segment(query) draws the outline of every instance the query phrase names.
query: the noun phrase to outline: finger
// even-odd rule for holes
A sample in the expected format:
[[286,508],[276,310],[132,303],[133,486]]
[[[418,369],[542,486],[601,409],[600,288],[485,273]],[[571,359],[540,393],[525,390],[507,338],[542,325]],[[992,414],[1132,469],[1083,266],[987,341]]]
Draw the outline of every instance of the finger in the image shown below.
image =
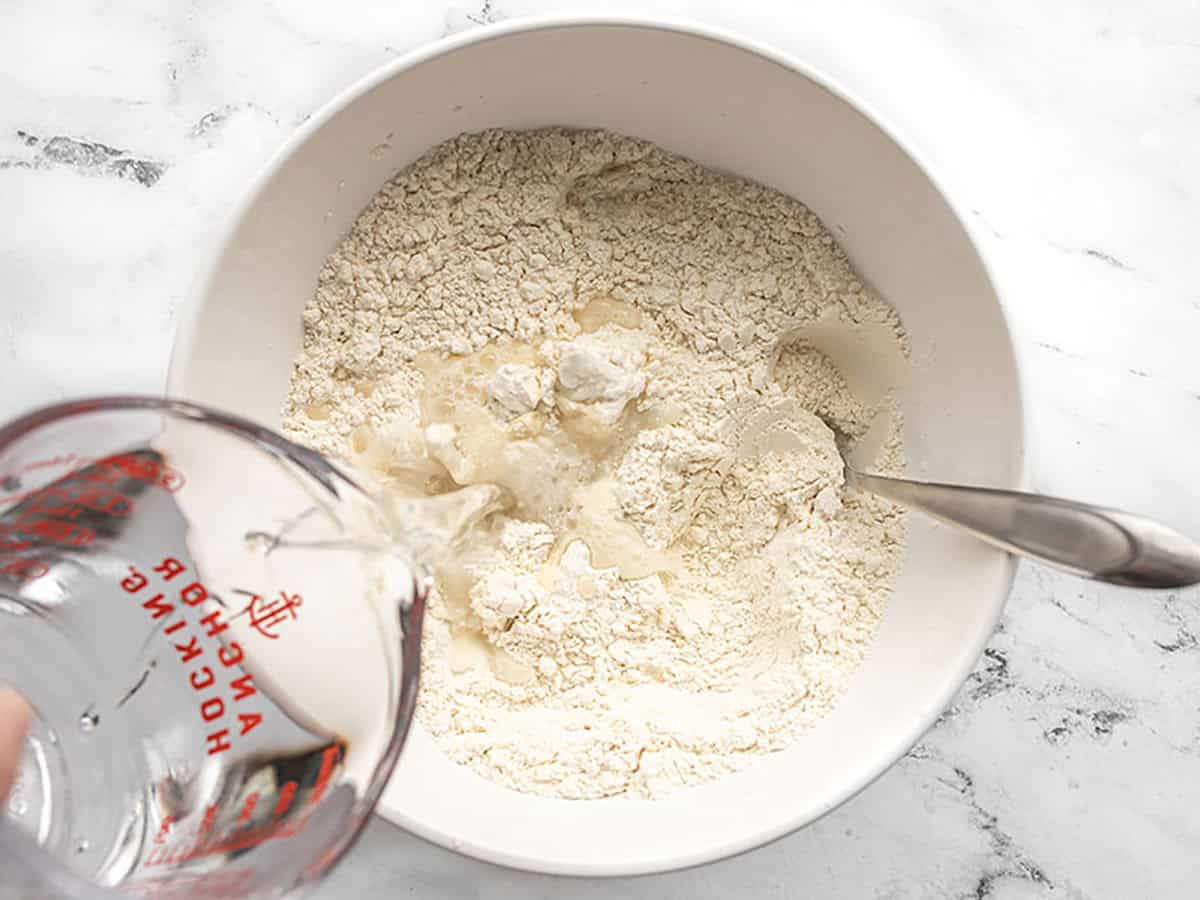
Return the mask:
[[0,801],[6,797],[16,777],[22,756],[25,735],[28,731],[31,719],[31,710],[21,695],[11,688],[0,686]]

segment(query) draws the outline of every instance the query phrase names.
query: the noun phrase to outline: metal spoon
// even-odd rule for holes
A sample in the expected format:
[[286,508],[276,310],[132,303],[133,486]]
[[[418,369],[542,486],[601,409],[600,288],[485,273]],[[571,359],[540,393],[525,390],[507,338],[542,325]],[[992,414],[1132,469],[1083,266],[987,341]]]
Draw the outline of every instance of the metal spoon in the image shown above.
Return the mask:
[[[836,422],[824,422],[834,432],[845,463],[846,482],[960,527],[1006,551],[1056,566],[1078,575],[1120,585],[1148,588],[1177,588],[1200,583],[1200,544],[1161,524],[1139,515],[1046,496],[985,488],[913,481],[867,474],[854,467],[851,458],[864,468],[870,467],[892,425],[890,407],[882,406],[867,433],[854,439],[839,430]],[[869,405],[878,404],[888,391],[894,391],[907,377],[907,359],[897,354],[894,335],[888,328],[874,328],[868,323],[849,323],[833,312],[799,330],[793,339],[810,344],[828,357],[849,381],[852,394]]]
[[1178,588],[1200,583],[1200,543],[1148,518],[1125,512],[1042,495],[977,487],[913,481],[858,472],[846,461],[847,483],[958,526],[985,541],[1014,554],[1047,563],[1078,575],[1118,585],[1146,588]]

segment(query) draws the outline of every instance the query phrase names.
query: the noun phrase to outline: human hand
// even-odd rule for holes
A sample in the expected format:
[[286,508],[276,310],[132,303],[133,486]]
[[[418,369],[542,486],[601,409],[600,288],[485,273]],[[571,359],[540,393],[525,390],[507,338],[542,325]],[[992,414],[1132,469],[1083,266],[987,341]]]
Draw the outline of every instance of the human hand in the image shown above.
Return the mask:
[[0,802],[5,799],[16,777],[22,756],[24,740],[31,721],[31,709],[20,694],[8,687],[0,686]]

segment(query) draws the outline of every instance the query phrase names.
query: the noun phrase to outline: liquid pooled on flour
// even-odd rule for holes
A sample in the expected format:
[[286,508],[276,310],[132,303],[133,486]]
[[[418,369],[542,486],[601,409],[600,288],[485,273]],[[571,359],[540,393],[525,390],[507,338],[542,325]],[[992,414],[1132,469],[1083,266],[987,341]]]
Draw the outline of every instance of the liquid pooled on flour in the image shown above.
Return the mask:
[[[461,516],[463,503],[472,504],[468,486],[499,488],[496,493],[475,497],[473,521],[437,529],[442,543],[465,534],[492,511],[547,524],[559,535],[542,577],[553,578],[564,551],[576,540],[587,546],[593,567],[615,569],[624,580],[658,576],[669,581],[681,566],[677,552],[651,547],[622,515],[613,490],[611,463],[614,448],[630,444],[640,430],[670,423],[679,413],[670,402],[638,409],[645,382],[639,370],[645,361],[640,313],[630,305],[601,296],[576,313],[582,343],[532,345],[513,341],[498,342],[457,357],[425,352],[412,363],[424,376],[419,398],[420,430],[395,440],[362,425],[350,434],[350,451],[358,463],[372,469],[396,496],[408,499],[446,496],[447,506]],[[459,672],[485,664],[502,680],[518,684],[532,677],[532,671],[485,640],[471,613],[470,595],[477,581],[470,573],[471,547],[458,546],[431,559],[451,622],[450,669]],[[405,518],[428,522],[432,508],[414,504]],[[475,549],[486,548],[487,533],[477,533]]]

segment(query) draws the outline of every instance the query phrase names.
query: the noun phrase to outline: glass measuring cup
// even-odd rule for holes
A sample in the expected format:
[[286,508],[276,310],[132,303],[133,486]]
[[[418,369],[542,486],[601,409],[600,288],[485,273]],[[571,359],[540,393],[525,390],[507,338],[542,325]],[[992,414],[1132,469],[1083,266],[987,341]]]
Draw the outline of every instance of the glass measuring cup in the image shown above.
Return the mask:
[[47,407],[0,428],[0,681],[18,689],[33,706],[34,722],[0,828],[0,897],[285,897],[318,880],[352,843],[369,815],[399,754],[415,704],[424,578],[392,542],[394,518],[381,504],[321,456],[241,419],[185,402],[116,396]]

